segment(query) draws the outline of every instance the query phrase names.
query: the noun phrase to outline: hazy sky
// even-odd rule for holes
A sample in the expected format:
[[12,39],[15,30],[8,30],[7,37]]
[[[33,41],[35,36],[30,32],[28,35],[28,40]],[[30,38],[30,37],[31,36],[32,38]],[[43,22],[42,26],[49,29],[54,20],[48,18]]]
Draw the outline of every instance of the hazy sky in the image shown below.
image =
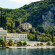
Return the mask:
[[21,7],[26,4],[30,4],[32,2],[41,1],[39,0],[0,0],[0,7],[5,8],[12,8],[13,9]]

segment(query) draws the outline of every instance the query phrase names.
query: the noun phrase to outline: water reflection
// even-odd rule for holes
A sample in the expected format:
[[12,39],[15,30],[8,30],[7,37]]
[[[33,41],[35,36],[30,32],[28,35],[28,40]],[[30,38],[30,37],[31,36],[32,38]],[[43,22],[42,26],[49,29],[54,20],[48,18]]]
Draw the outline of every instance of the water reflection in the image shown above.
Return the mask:
[[29,49],[27,48],[28,49],[24,48],[14,49],[16,48],[12,49],[2,49],[1,47],[0,52],[0,54],[3,55],[55,55],[55,49],[38,49],[40,48],[34,49]]

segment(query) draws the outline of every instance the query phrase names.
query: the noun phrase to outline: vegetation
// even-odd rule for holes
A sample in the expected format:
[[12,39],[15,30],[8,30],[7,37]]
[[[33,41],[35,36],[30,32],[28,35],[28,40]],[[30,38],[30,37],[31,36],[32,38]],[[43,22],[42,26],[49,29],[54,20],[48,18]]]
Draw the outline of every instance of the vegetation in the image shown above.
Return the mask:
[[40,43],[40,45],[43,45],[43,43]]
[[18,43],[17,41],[17,46],[23,46],[27,45],[26,41],[21,42],[20,40]]
[[17,46],[22,46],[23,44],[20,40],[18,43],[17,41]]
[[[42,24],[43,21],[42,16],[44,14],[48,11],[50,10],[50,8],[54,6],[54,2],[53,4],[51,0],[51,3],[49,0],[47,1],[41,1],[32,3],[28,5],[26,5],[18,9],[3,9],[2,7],[2,14],[5,15],[6,13],[7,21],[9,16],[9,20],[13,21],[11,22],[17,21],[19,17],[20,17],[22,21],[20,22],[28,22],[32,24],[33,26],[33,27],[37,27],[37,26]],[[1,12],[1,7],[0,10]],[[36,22],[36,20],[37,20],[37,21]],[[36,25],[34,25],[34,24],[35,24]]]
[[37,43],[37,47],[38,46],[41,44]]
[[[43,22],[42,15],[45,15],[47,11],[48,12],[54,5],[55,7],[55,2],[54,4],[55,1],[53,0],[46,0],[42,1],[34,2],[28,5],[26,5],[20,8],[16,9],[8,9],[0,8],[0,27],[2,27],[7,30],[8,30],[9,33],[24,33],[28,34],[28,39],[32,41],[38,41],[45,42],[50,41],[54,42],[55,40],[55,27],[51,28],[53,27],[49,27],[48,29],[45,29],[42,25]],[[28,22],[32,24],[33,28],[28,30],[30,30],[30,32],[26,31],[21,28],[20,27],[20,22],[18,21],[19,17],[21,19],[21,23]],[[54,11],[50,11],[53,12],[54,16],[53,18],[55,21],[55,12],[54,14],[55,9]],[[21,41],[19,45],[21,44],[22,46]],[[2,24],[2,25],[1,26],[1,24]],[[10,46],[10,43],[9,44]]]
[[47,45],[51,45],[51,44],[48,40]]
[[27,45],[26,41],[24,41],[23,44],[24,46]]
[[5,45],[5,41],[4,43],[3,39],[0,39],[0,46],[4,47]]
[[[10,38],[9,42],[3,41],[3,39],[0,39],[0,45],[1,47],[12,46],[14,45],[12,40]],[[27,42],[25,41],[18,41],[17,44],[17,46],[26,46],[27,44]]]
[[10,38],[9,43],[8,41],[9,46],[13,46],[13,43],[11,39]]
[[37,43],[37,46],[42,46],[44,44],[42,43]]
[[53,42],[53,46],[55,46],[55,42]]

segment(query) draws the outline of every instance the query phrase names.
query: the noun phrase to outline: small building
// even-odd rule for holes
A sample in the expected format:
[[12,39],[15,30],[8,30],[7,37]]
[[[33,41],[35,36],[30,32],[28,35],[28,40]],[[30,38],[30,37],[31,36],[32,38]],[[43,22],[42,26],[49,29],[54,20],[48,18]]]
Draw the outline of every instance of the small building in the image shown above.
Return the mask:
[[27,23],[22,23],[21,26],[24,30],[27,30],[33,27],[32,26],[31,24],[26,22]]

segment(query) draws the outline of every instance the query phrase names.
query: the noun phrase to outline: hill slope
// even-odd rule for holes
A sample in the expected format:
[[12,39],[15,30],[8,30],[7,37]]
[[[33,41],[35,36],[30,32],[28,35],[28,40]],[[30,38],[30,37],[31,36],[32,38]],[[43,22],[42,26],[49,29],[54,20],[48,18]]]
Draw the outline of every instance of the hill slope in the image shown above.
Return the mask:
[[[4,8],[0,8],[0,13],[1,15],[0,15],[0,27],[3,27],[4,29],[8,30],[8,32],[10,32],[10,33],[25,33],[28,34],[28,39],[33,41],[33,40],[38,40],[38,41],[55,41],[55,27],[54,27],[55,26],[55,2],[54,2],[55,0],[44,0],[44,1],[35,2],[28,5],[26,5],[22,7],[17,9],[4,9]],[[18,26],[20,24],[18,23],[18,18],[21,18],[22,21],[21,22],[28,22],[31,23],[33,27],[35,27],[35,28],[30,29],[30,32],[26,32],[26,31],[24,31],[22,28],[18,28],[17,30],[16,28],[13,28],[13,25],[15,20],[17,24],[15,25]],[[45,29],[45,28],[48,28],[48,29]],[[52,29],[51,27],[53,27]],[[1,24],[3,24],[1,25]],[[45,26],[43,27],[43,26]],[[51,26],[49,27],[49,26]],[[44,28],[44,27],[46,27]],[[1,11],[2,11],[2,12]]]
[[[4,14],[6,10],[6,17],[9,17],[10,19],[14,21],[18,19],[19,17],[22,18],[22,22],[28,22],[32,24],[34,26],[32,27],[37,27],[39,25],[43,25],[45,27],[43,23],[44,21],[42,16],[46,14],[48,14],[48,13],[50,10],[53,14],[53,17],[55,15],[54,11],[55,12],[54,8],[52,11],[51,10],[51,8],[55,6],[54,5],[52,2],[48,1],[38,1],[40,2],[35,2],[28,5],[26,5],[18,9],[3,9],[2,7],[3,13]],[[0,10],[1,12],[1,7]],[[50,18],[49,16],[48,19]],[[53,18],[54,20],[54,17]],[[11,19],[11,18],[12,18],[13,19]],[[49,22],[48,21],[48,23],[49,23]],[[49,24],[49,26],[50,26],[50,25]],[[52,26],[51,25],[51,27],[52,27]],[[7,18],[7,19],[8,19],[8,18]]]

